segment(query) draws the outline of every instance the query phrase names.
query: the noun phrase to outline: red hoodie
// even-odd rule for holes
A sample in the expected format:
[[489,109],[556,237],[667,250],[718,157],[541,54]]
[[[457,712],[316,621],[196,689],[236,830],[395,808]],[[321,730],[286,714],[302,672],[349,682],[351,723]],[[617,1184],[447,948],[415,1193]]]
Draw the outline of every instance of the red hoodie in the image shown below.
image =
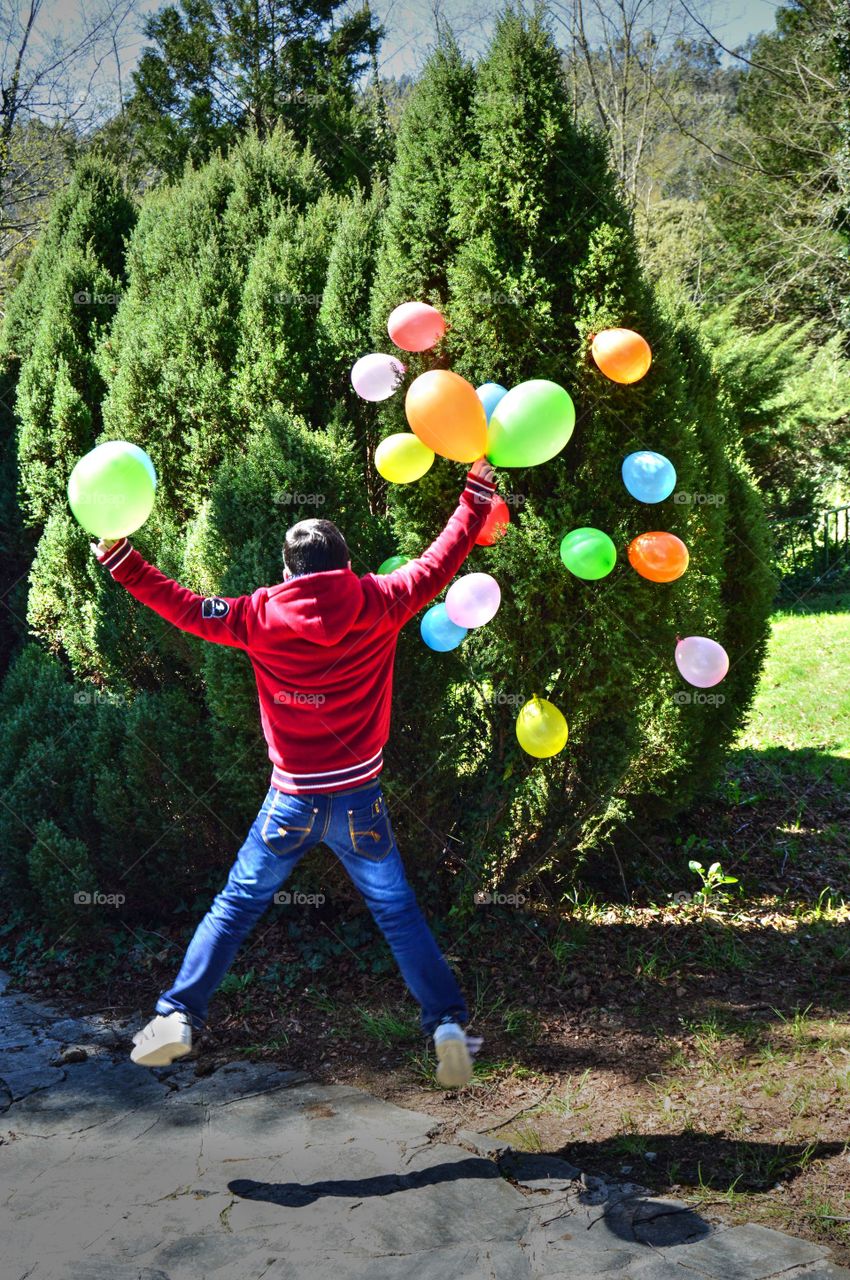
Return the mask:
[[299,576],[236,598],[203,597],[175,583],[150,564],[123,538],[98,559],[129,592],[177,627],[208,640],[244,650],[252,663],[258,688],[262,725],[273,767],[271,786],[288,793],[331,791],[357,786],[377,776],[382,767],[382,749],[389,735],[393,665],[399,631],[404,624],[442,591],[463,564],[487,515],[495,488],[490,482],[470,473],[458,504],[442,533],[420,557],[388,575],[367,574],[360,578],[349,568]]

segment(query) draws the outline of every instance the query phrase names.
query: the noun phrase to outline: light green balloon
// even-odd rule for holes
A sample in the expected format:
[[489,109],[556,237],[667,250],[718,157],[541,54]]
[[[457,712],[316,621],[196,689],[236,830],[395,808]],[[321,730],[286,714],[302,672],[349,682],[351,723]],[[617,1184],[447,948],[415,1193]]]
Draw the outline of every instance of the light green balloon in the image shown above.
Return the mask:
[[575,424],[575,407],[567,391],[556,383],[542,379],[535,379],[516,385],[496,405],[489,422],[487,457],[495,467],[521,467],[538,465],[556,456],[570,440]]
[[409,557],[398,555],[394,555],[385,560],[379,567],[377,571],[378,575],[383,575],[391,573],[409,562]]
[[121,441],[109,441],[96,447],[78,461],[71,474],[68,484],[68,498],[73,514],[84,529],[99,538],[115,539],[135,532],[147,519],[153,507],[155,492],[154,472],[150,460],[139,456],[143,452],[137,446]]
[[584,580],[598,580],[608,575],[615,566],[617,555],[615,544],[607,534],[595,528],[585,527],[573,530],[564,537],[560,545],[560,554],[562,560],[571,573]]

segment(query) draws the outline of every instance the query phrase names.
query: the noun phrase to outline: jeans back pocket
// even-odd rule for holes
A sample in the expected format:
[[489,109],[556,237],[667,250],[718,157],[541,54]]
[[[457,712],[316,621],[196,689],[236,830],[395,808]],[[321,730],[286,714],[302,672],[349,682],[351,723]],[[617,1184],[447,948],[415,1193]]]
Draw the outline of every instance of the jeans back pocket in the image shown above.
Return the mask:
[[314,842],[313,833],[318,809],[305,799],[278,791],[263,821],[260,834],[265,845],[277,855],[287,855],[304,849]]
[[352,851],[373,861],[382,861],[392,850],[394,843],[391,827],[383,796],[379,795],[376,799],[367,804],[352,807],[347,810],[349,835]]

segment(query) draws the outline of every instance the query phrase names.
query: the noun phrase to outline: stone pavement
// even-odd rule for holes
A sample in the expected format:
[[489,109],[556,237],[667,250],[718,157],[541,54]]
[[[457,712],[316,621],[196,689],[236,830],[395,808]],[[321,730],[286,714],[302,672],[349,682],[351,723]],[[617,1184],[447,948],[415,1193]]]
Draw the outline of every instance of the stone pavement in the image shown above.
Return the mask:
[[654,1197],[638,1184],[612,1184],[587,1176],[555,1156],[519,1154],[474,1133],[459,1133],[453,1144],[443,1143],[433,1118],[393,1106],[351,1087],[318,1085],[302,1073],[237,1062],[198,1078],[192,1062],[150,1071],[129,1063],[127,1038],[135,1026],[118,1029],[100,1018],[63,1019],[45,1005],[5,990],[8,981],[0,974],[0,1274],[3,1280],[347,1280],[598,1280],[761,1280],[780,1275],[786,1280],[850,1280],[850,1272],[831,1264],[828,1250],[752,1224],[731,1228],[707,1221],[680,1202]]

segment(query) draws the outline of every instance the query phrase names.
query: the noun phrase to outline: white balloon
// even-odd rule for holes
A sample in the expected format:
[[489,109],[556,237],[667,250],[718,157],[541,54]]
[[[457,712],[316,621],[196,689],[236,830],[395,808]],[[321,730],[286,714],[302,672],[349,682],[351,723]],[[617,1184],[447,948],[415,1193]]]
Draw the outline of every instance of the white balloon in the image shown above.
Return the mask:
[[489,574],[477,572],[464,575],[453,583],[447,594],[445,602],[448,618],[457,625],[469,628],[479,627],[487,623],[495,616],[500,604],[500,589],[496,580]]
[[397,390],[406,368],[396,357],[382,353],[370,353],[357,360],[351,371],[351,383],[358,395],[369,401],[381,401],[392,395]]

